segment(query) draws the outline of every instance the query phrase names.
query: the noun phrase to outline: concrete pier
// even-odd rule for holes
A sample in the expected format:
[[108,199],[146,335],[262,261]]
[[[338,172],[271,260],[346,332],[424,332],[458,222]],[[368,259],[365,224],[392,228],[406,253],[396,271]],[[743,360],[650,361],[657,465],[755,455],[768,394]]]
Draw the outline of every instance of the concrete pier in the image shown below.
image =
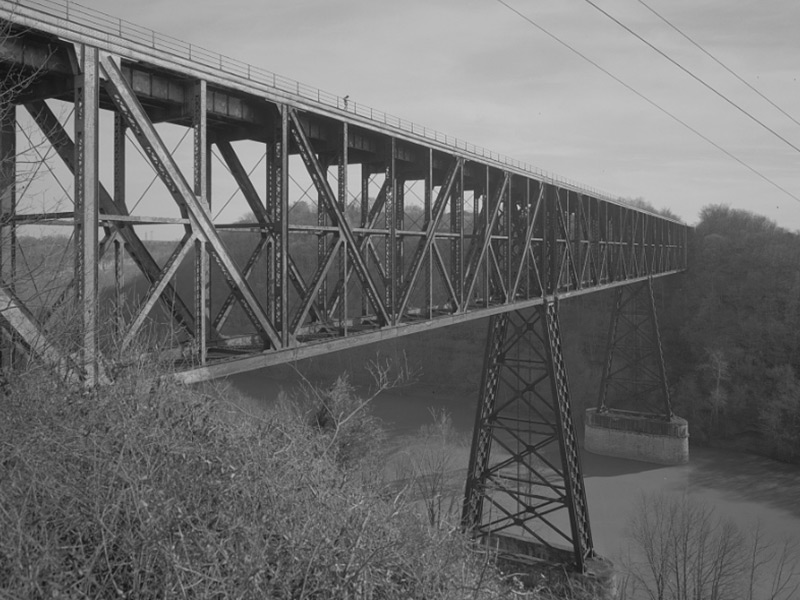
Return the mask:
[[608,410],[599,413],[596,409],[587,409],[585,415],[585,429],[584,448],[589,452],[597,454],[668,465],[685,464],[689,461],[688,424],[685,419],[677,417],[667,420],[651,414],[624,411]]
[[542,544],[525,537],[505,533],[483,535],[482,540],[483,545],[491,550],[501,572],[516,575],[524,586],[530,589],[543,585],[553,591],[562,591],[566,593],[577,588],[592,593],[591,597],[600,600],[615,600],[619,594],[620,578],[615,566],[611,561],[595,555],[586,560],[585,572],[581,573],[563,567],[574,563],[574,552],[567,548],[559,548]]

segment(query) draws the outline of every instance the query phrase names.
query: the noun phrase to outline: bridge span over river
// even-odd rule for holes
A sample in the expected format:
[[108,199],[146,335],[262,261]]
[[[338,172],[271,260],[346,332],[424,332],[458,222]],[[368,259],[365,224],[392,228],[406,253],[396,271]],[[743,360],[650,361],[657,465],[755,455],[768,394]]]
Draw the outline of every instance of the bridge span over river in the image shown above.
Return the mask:
[[[571,561],[582,571],[593,552],[560,338],[557,304],[573,296],[617,287],[620,307],[625,289],[648,289],[652,279],[678,273],[687,267],[688,226],[449,136],[65,0],[1,0],[0,72],[6,87],[0,125],[0,279],[5,367],[13,366],[15,352],[54,366],[68,379],[90,387],[109,381],[111,360],[103,340],[112,334],[122,348],[134,346],[154,320],[169,326],[168,346],[180,380],[195,382],[490,316],[486,361],[464,512],[465,525],[484,535],[509,533],[550,549],[566,544]],[[25,228],[59,227],[70,236],[64,251],[35,270],[22,260],[32,241]],[[61,202],[43,200],[55,185],[33,198],[22,149],[53,174],[66,172],[70,184],[60,184]],[[159,255],[151,239],[159,226],[178,232],[166,255]],[[133,302],[125,289],[133,273],[144,286]],[[238,221],[221,216],[234,197],[242,206]],[[522,407],[526,417],[514,419],[502,412]],[[563,510],[570,518],[562,525],[550,514]],[[510,376],[516,383],[504,398],[502,390]],[[138,194],[151,173],[156,183]],[[57,335],[69,319],[72,334]],[[190,149],[174,143],[182,132]],[[235,192],[217,197],[223,184]],[[491,463],[492,447],[503,464]],[[557,543],[540,531],[556,532]],[[148,190],[155,201],[141,203]]]

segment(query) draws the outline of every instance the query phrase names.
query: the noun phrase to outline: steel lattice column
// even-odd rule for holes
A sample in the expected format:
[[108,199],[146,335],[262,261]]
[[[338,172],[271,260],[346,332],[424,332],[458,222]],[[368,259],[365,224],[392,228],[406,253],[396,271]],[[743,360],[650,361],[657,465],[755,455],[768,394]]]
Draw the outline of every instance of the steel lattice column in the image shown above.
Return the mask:
[[640,283],[619,287],[616,291],[609,329],[606,356],[597,409],[602,412],[610,408],[631,410],[661,416],[667,420],[673,417],[659,330],[652,281],[652,278]]
[[81,73],[75,81],[75,270],[77,283],[76,290],[76,307],[80,314],[81,332],[80,351],[84,382],[87,387],[93,387],[98,379],[97,317],[98,293],[98,236],[99,214],[98,208],[99,190],[98,170],[99,150],[99,55],[97,48],[86,47],[82,48]]
[[559,323],[555,304],[547,304],[524,312],[516,311],[494,316],[490,319],[481,395],[477,410],[467,481],[462,525],[484,539],[510,537],[521,538],[538,549],[539,555],[550,558],[562,556],[565,544],[569,549],[576,569],[583,572],[587,560],[594,554],[579,452],[570,407],[567,375],[562,355]]

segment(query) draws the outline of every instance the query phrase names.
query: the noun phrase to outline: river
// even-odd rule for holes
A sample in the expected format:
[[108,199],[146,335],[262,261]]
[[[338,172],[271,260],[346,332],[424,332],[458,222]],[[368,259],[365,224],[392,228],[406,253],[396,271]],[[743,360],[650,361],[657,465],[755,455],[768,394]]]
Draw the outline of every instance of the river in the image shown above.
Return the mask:
[[[690,463],[679,466],[659,466],[636,461],[582,453],[582,461],[594,543],[599,554],[617,562],[631,544],[626,535],[629,520],[643,494],[687,495],[694,500],[713,506],[716,514],[732,519],[745,532],[758,524],[767,542],[777,544],[786,539],[800,540],[800,468],[760,457],[722,450],[692,447]],[[389,434],[388,444],[401,451],[415,440],[414,435],[422,425],[431,422],[430,409],[446,409],[452,418],[452,424],[460,438],[453,453],[453,469],[466,469],[469,441],[473,426],[476,397],[428,383],[418,383],[408,387],[385,391],[374,399],[371,407],[374,415],[382,420]],[[295,384],[296,378],[290,368],[279,370],[254,372],[233,377],[229,380],[248,400],[252,407],[262,407],[281,390],[290,390]]]

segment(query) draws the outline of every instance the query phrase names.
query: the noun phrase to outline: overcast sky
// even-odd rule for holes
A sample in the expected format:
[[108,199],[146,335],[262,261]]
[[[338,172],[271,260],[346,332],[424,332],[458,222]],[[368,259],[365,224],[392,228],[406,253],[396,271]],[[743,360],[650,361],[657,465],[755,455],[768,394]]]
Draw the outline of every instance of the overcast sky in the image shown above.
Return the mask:
[[[692,224],[705,204],[722,203],[768,216],[787,228],[800,231],[800,202],[768,183],[530,24],[496,0],[82,0],[84,5],[283,75],[460,138],[615,195],[644,198],[658,208],[668,208]],[[794,195],[800,197],[800,163],[797,151],[698,83],[583,0],[505,0],[510,5]],[[800,122],[800,3],[796,0],[644,0],[650,6],[746,80]],[[726,72],[636,0],[596,0],[600,6],[796,146],[800,146],[800,127]]]

